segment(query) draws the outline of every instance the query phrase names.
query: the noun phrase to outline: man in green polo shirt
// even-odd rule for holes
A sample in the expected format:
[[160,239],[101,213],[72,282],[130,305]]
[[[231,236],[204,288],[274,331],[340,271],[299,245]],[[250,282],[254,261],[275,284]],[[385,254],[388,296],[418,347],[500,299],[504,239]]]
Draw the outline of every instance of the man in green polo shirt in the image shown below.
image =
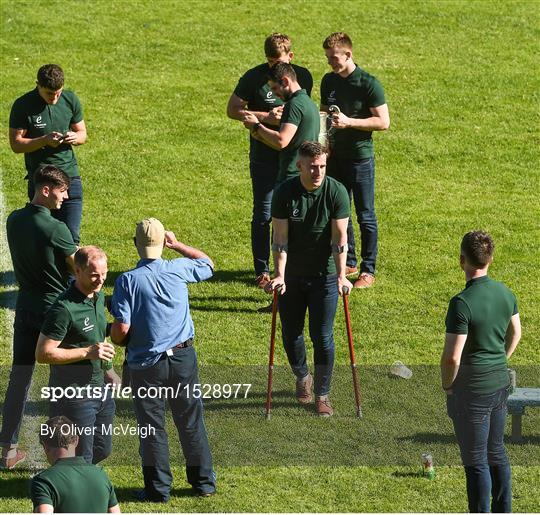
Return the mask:
[[[274,257],[275,276],[266,287],[268,291],[279,290],[279,308],[284,346],[293,372],[296,377],[296,395],[299,403],[305,405],[312,401],[311,389],[314,383],[316,413],[321,416],[330,416],[334,413],[328,397],[333,368],[334,356],[333,328],[338,298],[343,292],[343,287],[353,288],[345,274],[345,265],[347,245],[346,231],[350,209],[350,201],[346,190],[339,182],[326,176],[326,152],[320,143],[307,141],[300,146],[297,164],[300,174],[282,183],[275,192],[272,204],[272,221],[274,233],[273,253]],[[303,332],[306,310],[309,310],[309,331],[314,347],[314,358],[315,368],[314,381],[308,370]]]
[[77,454],[82,456],[90,463],[99,463],[111,453],[112,436],[109,430],[114,417],[115,405],[110,392],[104,385],[104,381],[120,384],[120,380],[112,368],[111,361],[115,353],[113,345],[105,341],[106,325],[104,294],[101,290],[107,275],[107,257],[102,250],[94,246],[86,246],[79,249],[75,255],[75,280],[65,292],[60,295],[47,314],[37,343],[36,358],[39,363],[50,364],[49,387],[70,388],[91,387],[91,392],[82,393],[82,398],[70,398],[66,396],[50,403],[50,416],[63,415],[67,416],[80,427],[92,429],[80,435]]
[[[257,138],[250,136],[250,175],[252,183],[253,201],[253,208],[251,226],[251,238],[253,259],[257,285],[263,289],[269,280],[271,201],[279,169],[279,151]],[[248,111],[254,114],[258,121],[269,126],[278,126],[283,109],[283,101],[272,92],[267,81],[268,72],[271,66],[278,62],[291,63],[294,55],[291,49],[291,40],[286,34],[274,33],[265,38],[264,49],[267,62],[261,64],[247,71],[240,79],[228,102],[227,115],[232,119],[243,121],[245,115]],[[312,76],[306,68],[291,64],[297,76],[300,85],[310,96],[313,84]]]
[[35,363],[35,350],[42,323],[46,312],[58,296],[67,286],[68,272],[73,271],[73,257],[76,251],[76,246],[66,225],[52,217],[51,210],[58,210],[66,199],[70,182],[68,177],[63,171],[52,165],[47,165],[39,168],[35,175],[35,192],[32,201],[23,208],[12,212],[7,219],[7,238],[15,275],[19,288],[16,304],[13,339],[13,355],[12,368],[4,400],[0,436],[0,444],[2,448],[0,467],[10,469],[25,459],[25,454],[17,445],[19,432]]
[[12,106],[9,122],[9,138],[11,149],[16,153],[24,153],[28,182],[29,199],[33,198],[34,187],[33,176],[38,167],[45,164],[52,164],[63,170],[71,179],[69,197],[54,216],[67,224],[77,245],[78,244],[82,211],[82,186],[73,146],[85,144],[87,134],[81,104],[75,93],[64,89],[64,73],[57,64],[46,64],[38,70],[36,88],[17,99]]
[[279,130],[273,130],[260,123],[254,114],[247,112],[244,117],[244,126],[250,130],[252,136],[260,138],[269,145],[279,149],[279,171],[276,184],[280,184],[286,180],[298,175],[297,165],[299,148],[304,141],[316,141],[319,135],[320,121],[318,108],[299,83],[294,69],[290,63],[278,62],[268,72],[268,83],[273,93],[286,102],[281,118]]
[[103,469],[87,462],[81,457],[77,457],[75,452],[78,441],[75,424],[68,418],[64,416],[59,416],[50,419],[40,426],[39,439],[51,467],[35,475],[31,480],[30,491],[34,512],[43,513],[59,512],[64,513],[119,513],[120,509],[113,486],[109,478]]
[[453,422],[465,471],[469,509],[471,513],[486,512],[511,512],[511,471],[503,440],[507,412],[506,405],[509,383],[507,360],[513,353],[521,337],[521,328],[515,295],[504,285],[488,277],[488,269],[493,259],[494,244],[490,235],[482,231],[471,231],[462,238],[460,264],[465,274],[466,282],[465,290],[451,299],[446,319],[446,333],[445,344],[441,359],[442,386],[447,395],[447,411]]
[[[328,63],[333,71],[324,76],[321,82],[321,111],[328,111],[333,107],[340,109],[332,114],[332,124],[330,131],[331,154],[328,163],[328,174],[343,183],[353,198],[361,235],[361,254],[360,275],[353,285],[357,288],[367,288],[374,284],[378,242],[378,228],[374,205],[375,169],[372,132],[389,129],[390,119],[383,89],[378,80],[357,66],[354,61],[352,51],[352,42],[349,36],[342,32],[332,34],[325,39],[323,46]],[[347,266],[349,274],[357,271],[353,224],[349,221]]]

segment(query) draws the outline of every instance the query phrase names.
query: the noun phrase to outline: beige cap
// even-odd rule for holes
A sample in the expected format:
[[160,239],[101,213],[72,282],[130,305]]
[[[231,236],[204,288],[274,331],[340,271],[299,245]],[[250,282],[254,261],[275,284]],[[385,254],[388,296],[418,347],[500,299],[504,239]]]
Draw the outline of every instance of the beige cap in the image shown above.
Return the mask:
[[137,223],[135,238],[135,242],[140,255],[142,258],[157,259],[161,257],[164,244],[165,234],[165,230],[163,225],[158,219],[152,218],[147,218]]

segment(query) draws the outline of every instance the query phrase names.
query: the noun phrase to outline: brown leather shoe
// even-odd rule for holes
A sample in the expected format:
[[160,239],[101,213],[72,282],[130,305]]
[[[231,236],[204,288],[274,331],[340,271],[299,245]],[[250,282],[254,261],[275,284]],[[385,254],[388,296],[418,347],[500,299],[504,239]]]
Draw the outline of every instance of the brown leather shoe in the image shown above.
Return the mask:
[[309,374],[304,378],[296,378],[296,396],[299,403],[304,405],[309,404],[312,400],[312,395],[311,391],[313,386],[313,377]]
[[25,461],[27,453],[17,448],[11,449],[9,451],[4,448],[2,451],[2,457],[0,461],[0,469],[5,469],[9,470],[13,469],[16,465]]
[[323,397],[325,398],[316,397],[315,406],[317,414],[321,417],[328,417],[332,416],[334,412],[329,400],[327,396]]
[[375,277],[371,274],[366,272],[362,272],[359,277],[354,283],[354,288],[367,288],[371,287],[374,283],[375,281]]
[[354,275],[358,273],[358,268],[356,267],[349,267],[347,266],[345,270],[345,274],[347,277],[350,276]]
[[256,284],[259,288],[264,289],[266,285],[270,282],[270,275],[266,272],[265,272],[261,274],[255,279]]

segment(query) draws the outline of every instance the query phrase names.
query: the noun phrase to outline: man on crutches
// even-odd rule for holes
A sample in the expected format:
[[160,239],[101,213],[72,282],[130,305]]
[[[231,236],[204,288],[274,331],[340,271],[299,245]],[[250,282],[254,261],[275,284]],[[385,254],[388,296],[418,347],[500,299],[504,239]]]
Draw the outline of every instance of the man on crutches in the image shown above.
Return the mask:
[[[276,275],[268,284],[267,291],[279,291],[278,307],[282,328],[283,343],[292,370],[296,377],[296,396],[300,404],[305,405],[313,401],[312,388],[315,394],[315,409],[318,415],[327,417],[333,414],[329,396],[334,357],[333,325],[339,296],[343,294],[344,288],[352,289],[352,285],[345,276],[347,245],[346,229],[351,210],[347,191],[339,182],[326,176],[326,149],[317,142],[306,141],[300,146],[297,164],[300,175],[286,181],[275,191],[272,204],[273,243],[272,248]],[[309,313],[309,333],[314,345],[314,378],[309,374],[303,332],[306,309]]]

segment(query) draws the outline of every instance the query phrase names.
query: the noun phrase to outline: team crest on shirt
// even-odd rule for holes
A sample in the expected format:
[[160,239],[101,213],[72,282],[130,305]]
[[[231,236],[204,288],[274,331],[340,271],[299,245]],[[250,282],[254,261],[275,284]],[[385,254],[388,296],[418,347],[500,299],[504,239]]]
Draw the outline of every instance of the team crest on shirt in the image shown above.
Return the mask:
[[84,320],[83,329],[82,327],[83,332],[88,332],[92,330],[95,326],[95,324],[91,324],[90,321],[89,317],[86,317]]
[[268,85],[263,88],[263,93],[264,101],[266,104],[271,105],[275,104],[276,100],[276,99],[273,94],[272,90],[268,89]]
[[291,221],[303,221],[303,217],[299,208],[293,208],[292,211],[290,218]]
[[45,128],[47,124],[42,121],[42,115],[37,115],[39,116],[33,116],[32,119],[32,123],[34,127],[34,128],[39,129]]
[[335,90],[332,90],[329,95],[328,97],[327,104],[328,105],[336,104],[337,103],[336,94]]

